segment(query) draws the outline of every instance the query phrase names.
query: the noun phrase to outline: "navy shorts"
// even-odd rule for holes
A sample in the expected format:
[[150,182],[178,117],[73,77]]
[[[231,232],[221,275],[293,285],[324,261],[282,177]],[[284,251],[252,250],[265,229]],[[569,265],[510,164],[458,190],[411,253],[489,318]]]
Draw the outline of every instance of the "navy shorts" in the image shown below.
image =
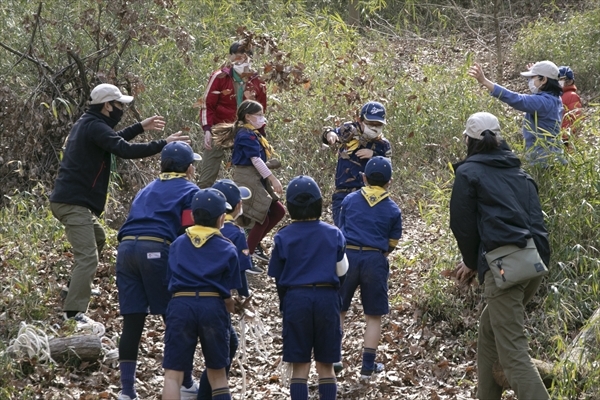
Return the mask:
[[340,293],[342,298],[342,312],[348,311],[354,294],[358,286],[360,286],[361,298],[364,314],[369,315],[384,315],[389,313],[388,286],[389,268],[389,264],[387,259],[382,252],[372,251],[364,251],[347,249],[347,255],[349,264],[349,268],[343,284],[340,289]]
[[341,360],[341,347],[342,333],[340,315],[341,300],[337,288],[315,287],[297,288],[293,287],[286,292],[283,303],[283,361],[294,363],[310,363],[312,351],[314,350],[314,360],[322,363],[334,363]]
[[166,316],[165,345],[164,353],[163,368],[178,371],[192,370],[195,351],[199,338],[207,369],[219,369],[227,367],[230,363],[230,340],[231,320],[223,299],[219,297],[174,297],[169,303]]
[[128,240],[119,243],[116,264],[116,274],[120,311],[122,315],[137,313],[165,314],[168,303],[171,297],[168,291],[168,282],[167,278],[169,245],[165,243],[139,240]]

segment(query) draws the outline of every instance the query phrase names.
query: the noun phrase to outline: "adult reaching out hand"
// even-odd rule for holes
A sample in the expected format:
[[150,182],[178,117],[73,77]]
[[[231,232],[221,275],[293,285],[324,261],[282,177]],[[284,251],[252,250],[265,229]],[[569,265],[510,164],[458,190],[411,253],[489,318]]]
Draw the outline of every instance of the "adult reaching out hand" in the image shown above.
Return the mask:
[[191,142],[190,137],[186,135],[183,135],[181,131],[179,131],[175,133],[166,138],[167,143],[170,143],[176,141],[182,141],[188,144],[192,143]]
[[487,79],[480,64],[476,63],[474,65],[469,68],[468,75],[476,79],[480,84],[484,86],[491,92],[494,88],[494,83]]
[[145,119],[141,122],[142,128],[143,126],[144,131],[153,130],[163,130],[165,125],[165,122],[164,117],[156,115]]

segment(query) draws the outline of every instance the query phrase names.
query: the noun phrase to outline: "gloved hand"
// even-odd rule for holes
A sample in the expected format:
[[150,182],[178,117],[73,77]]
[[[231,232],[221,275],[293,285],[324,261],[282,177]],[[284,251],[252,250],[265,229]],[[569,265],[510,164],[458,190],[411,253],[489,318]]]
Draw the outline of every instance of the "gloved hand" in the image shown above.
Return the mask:
[[276,159],[270,159],[265,163],[269,169],[277,169],[281,168],[282,165],[280,161]]

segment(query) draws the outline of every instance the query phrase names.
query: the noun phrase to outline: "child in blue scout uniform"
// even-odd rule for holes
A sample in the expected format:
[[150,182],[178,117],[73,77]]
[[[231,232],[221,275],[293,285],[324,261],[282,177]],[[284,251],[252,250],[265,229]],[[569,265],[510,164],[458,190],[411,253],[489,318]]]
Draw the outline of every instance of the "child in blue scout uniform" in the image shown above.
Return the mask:
[[356,288],[361,286],[361,300],[366,321],[361,376],[365,378],[383,370],[383,364],[375,363],[375,355],[381,334],[381,316],[389,313],[388,292],[387,282],[389,274],[389,264],[386,256],[395,248],[402,233],[402,223],[401,212],[397,205],[389,196],[388,189],[392,173],[390,161],[383,157],[374,157],[367,163],[363,177],[366,186],[359,191],[348,195],[343,201],[340,213],[341,229],[347,241],[347,252],[349,267],[346,279],[340,290],[342,298],[342,321],[348,310]]
[[226,369],[229,364],[231,322],[229,312],[234,312],[234,304],[230,290],[241,286],[238,257],[235,245],[221,235],[220,230],[224,223],[226,210],[231,208],[223,194],[218,190],[210,188],[197,191],[192,200],[192,212],[195,225],[187,229],[185,234],[180,236],[172,243],[169,258],[169,291],[173,294],[166,313],[165,347],[163,365],[165,372],[165,380],[162,399],[179,399],[184,372],[192,368],[195,349],[199,338],[206,365],[208,378],[212,389],[212,400],[231,400]]
[[[122,390],[118,398],[120,400],[136,399],[136,392],[134,387],[136,364],[141,336],[148,313],[164,315],[171,296],[167,289],[167,277],[169,244],[174,241],[182,229],[184,213],[190,213],[193,195],[199,188],[189,180],[193,178],[195,169],[194,162],[200,160],[200,156],[194,153],[191,147],[183,142],[173,142],[166,145],[161,151],[161,172],[158,178],[139,191],[133,202],[127,219],[118,234],[119,243],[116,264],[116,273],[119,296],[120,313],[123,317],[123,329],[119,345],[119,362]],[[197,387],[192,380],[191,369],[186,371],[187,385],[196,394]],[[184,385],[181,390],[188,390]]]
[[[241,287],[236,289],[239,295],[249,297],[249,291],[245,271],[249,270],[252,266],[244,230],[235,224],[235,219],[242,214],[243,210],[242,200],[252,197],[249,189],[242,186],[238,187],[231,179],[224,179],[216,181],[212,188],[218,190],[225,195],[227,203],[232,206],[232,210],[228,211],[225,217],[225,221],[221,231],[222,235],[229,240],[236,246],[238,253],[239,268],[241,273]],[[206,371],[204,371],[201,377],[199,390],[197,400],[212,400],[212,389],[209,382]],[[238,338],[232,324],[230,330],[230,363],[226,369],[227,374],[238,347]]]
[[319,221],[322,211],[322,197],[319,187],[311,177],[299,176],[290,181],[286,191],[287,208],[292,219],[292,223],[279,231],[274,238],[274,247],[269,264],[268,274],[275,278],[280,299],[280,306],[283,313],[283,361],[293,363],[293,368],[290,392],[292,400],[308,400],[308,389],[307,382],[313,350],[319,379],[319,389],[320,399],[328,400],[336,398],[337,389],[333,363],[338,362],[341,356],[340,296],[338,292],[341,276],[345,275],[348,267],[345,252],[345,239],[338,228]]
[[339,141],[338,158],[335,179],[335,190],[332,196],[332,207],[333,219],[336,226],[340,226],[339,214],[342,201],[349,193],[359,190],[363,185],[361,174],[370,158],[377,156],[391,157],[392,150],[389,141],[383,137],[382,131],[386,121],[385,117],[386,111],[384,106],[380,102],[370,101],[363,105],[360,112],[358,121],[345,123],[336,129],[325,128],[322,137],[324,143],[332,145]]
[[279,167],[280,163],[276,160],[272,159],[274,152],[264,133],[266,122],[261,104],[251,100],[245,100],[238,106],[236,123],[230,124],[219,124],[213,129],[216,144],[233,141],[232,161],[233,167],[233,181],[248,188],[252,191],[252,197],[244,202],[244,215],[239,221],[244,228],[250,228],[247,239],[251,256],[268,262],[268,258],[261,250],[257,251],[261,241],[266,235],[285,215],[285,210],[283,206],[278,200],[283,191],[282,185],[271,170]]

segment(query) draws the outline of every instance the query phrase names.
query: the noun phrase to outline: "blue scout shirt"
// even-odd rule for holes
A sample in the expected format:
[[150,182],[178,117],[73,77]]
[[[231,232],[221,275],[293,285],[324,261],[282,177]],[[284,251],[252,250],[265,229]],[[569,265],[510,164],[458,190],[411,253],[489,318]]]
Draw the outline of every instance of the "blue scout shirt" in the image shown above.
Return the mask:
[[359,122],[347,122],[334,130],[343,144],[339,146],[335,180],[335,185],[336,189],[351,189],[363,187],[363,181],[360,173],[364,171],[369,158],[361,159],[356,156],[356,152],[361,149],[369,149],[374,151],[373,156],[382,156],[390,159],[392,152],[391,146],[388,140],[382,137],[369,141],[360,138],[361,132]]
[[238,259],[241,272],[251,269],[252,265],[251,259],[245,234],[243,229],[237,225],[233,220],[227,220],[227,218],[231,216],[227,215],[225,223],[221,231],[222,234],[234,244],[237,250]]
[[402,234],[402,222],[401,211],[397,205],[389,196],[388,192],[384,188],[373,186],[367,186],[358,191],[351,193],[344,198],[340,215],[341,229],[349,245],[366,246],[380,249],[384,254],[388,252],[389,247],[395,247]]
[[496,84],[493,90],[490,94],[517,110],[525,112],[522,131],[525,141],[525,146],[528,150],[534,147],[535,152],[547,152],[540,146],[536,146],[537,139],[547,141],[548,150],[562,153],[563,150],[560,133],[563,109],[562,101],[559,96],[555,96],[547,92],[542,92],[535,94],[520,94],[509,90],[501,86]]
[[[217,228],[202,227],[196,225],[187,229],[185,234],[181,235],[171,244],[169,253],[168,288],[169,292],[174,293],[184,291],[216,291],[224,298],[230,298],[230,290],[241,287],[241,281],[236,247],[227,239],[222,236]],[[200,243],[195,242],[194,233],[199,227],[202,231]]]
[[243,127],[237,133],[234,140],[232,155],[232,164],[235,165],[249,166],[253,165],[251,161],[251,157],[258,157],[266,162],[267,158],[265,150],[260,141],[259,132]]
[[128,217],[119,231],[118,236],[119,241],[125,236],[146,235],[166,239],[172,242],[177,237],[182,226],[182,211],[190,209],[193,196],[199,189],[197,185],[185,179],[185,174],[173,173],[167,173],[155,180],[139,191],[132,203]]
[[274,277],[278,285],[287,287],[316,284],[330,284],[339,288],[340,282],[336,272],[336,263],[344,258],[345,250],[345,240],[340,230],[333,226],[320,221],[295,221],[280,230],[274,237],[274,245],[269,264],[268,275]]

